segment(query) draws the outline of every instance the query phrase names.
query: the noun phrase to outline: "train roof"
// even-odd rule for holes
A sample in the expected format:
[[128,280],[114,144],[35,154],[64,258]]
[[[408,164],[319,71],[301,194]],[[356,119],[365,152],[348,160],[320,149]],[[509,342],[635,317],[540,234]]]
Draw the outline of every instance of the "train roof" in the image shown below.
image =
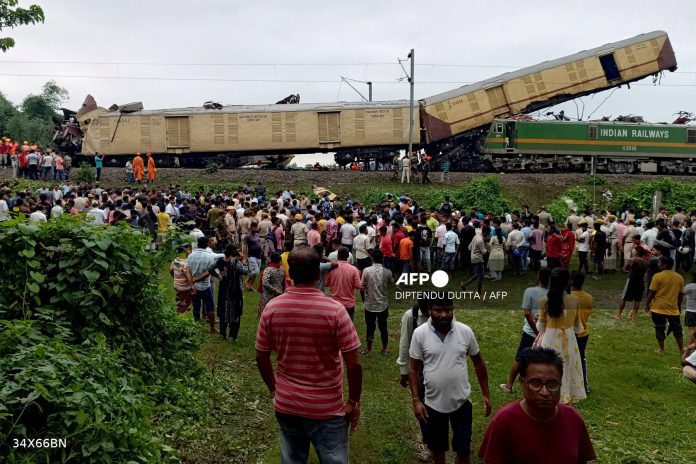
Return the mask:
[[[288,104],[250,105],[234,105],[224,106],[220,109],[209,109],[202,107],[195,107],[143,110],[133,112],[123,113],[129,116],[134,115],[140,116],[171,115],[206,114],[245,113],[284,112],[319,111],[336,111],[362,109],[389,109],[409,107],[409,100],[396,100],[394,101],[350,102],[312,103]],[[106,116],[117,116],[122,113],[118,111],[111,111],[103,114]]]
[[603,121],[599,120],[589,121],[576,121],[546,120],[529,120],[510,118],[497,118],[492,121],[492,123],[501,122],[507,122],[512,121],[518,123],[538,123],[564,125],[576,124],[591,125],[621,125],[636,126],[665,127],[686,128],[691,129],[696,128],[696,125],[692,124],[674,124],[663,122],[639,122],[617,121]]
[[621,48],[661,37],[668,36],[666,32],[658,30],[633,37],[616,42],[606,44],[599,47],[587,50],[550,61],[545,61],[536,65],[503,74],[481,81],[439,94],[421,99],[427,105],[431,105],[466,94],[496,86],[508,81],[548,69],[553,68],[598,55],[608,53]]

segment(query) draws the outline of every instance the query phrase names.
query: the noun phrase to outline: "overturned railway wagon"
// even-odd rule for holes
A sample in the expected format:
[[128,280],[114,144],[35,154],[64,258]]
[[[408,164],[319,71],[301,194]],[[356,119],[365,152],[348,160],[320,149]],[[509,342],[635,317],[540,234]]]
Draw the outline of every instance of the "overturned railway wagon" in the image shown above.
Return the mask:
[[655,31],[585,51],[504,74],[421,100],[422,121],[428,143],[438,142],[488,126],[495,119],[531,112],[579,97],[636,81],[665,70],[676,71],[676,59],[667,32]]
[[579,122],[557,121],[524,121],[503,119],[493,121],[481,150],[482,155],[489,156],[495,169],[508,172],[517,171],[529,171],[536,172],[548,170],[573,171],[590,171],[594,162],[597,172],[620,173],[696,174],[696,126],[683,125],[613,122],[597,121]]

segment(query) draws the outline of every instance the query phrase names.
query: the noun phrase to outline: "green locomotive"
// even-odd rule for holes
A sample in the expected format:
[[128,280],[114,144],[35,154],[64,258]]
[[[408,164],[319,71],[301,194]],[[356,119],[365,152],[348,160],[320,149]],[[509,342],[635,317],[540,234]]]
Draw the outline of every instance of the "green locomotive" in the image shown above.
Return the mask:
[[537,172],[550,170],[591,172],[593,161],[597,172],[626,173],[696,174],[696,125],[660,124],[598,121],[548,121],[497,119],[491,125],[479,152],[489,159],[494,169],[502,172],[526,171]]

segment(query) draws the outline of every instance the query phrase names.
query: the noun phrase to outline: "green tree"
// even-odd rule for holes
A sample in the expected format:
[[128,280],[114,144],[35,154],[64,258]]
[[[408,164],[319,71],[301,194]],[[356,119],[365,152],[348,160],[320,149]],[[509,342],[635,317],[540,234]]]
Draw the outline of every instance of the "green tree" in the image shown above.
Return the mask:
[[9,135],[8,124],[11,119],[18,113],[18,111],[14,104],[6,98],[4,94],[0,91],[0,135]]
[[69,95],[66,89],[62,88],[55,81],[50,80],[43,86],[41,94],[37,95],[30,95],[25,98],[22,103],[21,108],[25,116],[29,119],[39,119],[50,122],[54,116],[59,116],[57,112],[61,104]]
[[[22,25],[34,24],[40,22],[44,22],[45,17],[42,9],[37,5],[31,5],[26,9],[18,6],[19,0],[0,0],[0,32],[5,28],[13,28]],[[0,49],[3,53],[15,45],[14,39],[7,37],[0,37]]]

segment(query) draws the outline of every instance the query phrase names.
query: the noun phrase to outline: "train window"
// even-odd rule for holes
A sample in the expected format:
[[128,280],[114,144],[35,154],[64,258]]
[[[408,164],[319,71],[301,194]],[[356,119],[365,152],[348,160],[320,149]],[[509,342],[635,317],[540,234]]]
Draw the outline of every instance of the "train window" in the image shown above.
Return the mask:
[[618,68],[613,54],[607,54],[609,55],[600,56],[599,59],[602,67],[604,71],[607,82],[611,82],[621,80],[621,76]]
[[687,143],[689,143],[696,144],[696,129],[687,129]]
[[598,129],[597,126],[589,126],[589,139],[594,140],[598,139],[597,138]]
[[502,133],[503,131],[503,124],[501,123],[496,123],[494,126],[494,133]]

